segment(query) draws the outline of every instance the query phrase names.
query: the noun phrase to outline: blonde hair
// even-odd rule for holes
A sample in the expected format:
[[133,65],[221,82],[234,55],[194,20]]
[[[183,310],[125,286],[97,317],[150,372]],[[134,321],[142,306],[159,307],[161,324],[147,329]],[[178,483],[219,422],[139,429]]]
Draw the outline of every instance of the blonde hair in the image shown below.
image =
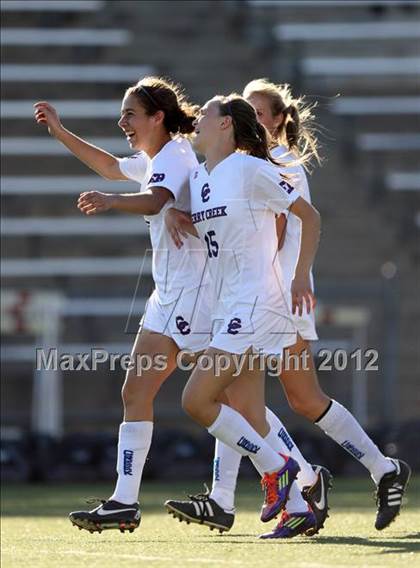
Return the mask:
[[289,150],[297,155],[301,164],[307,165],[314,160],[320,164],[319,145],[316,135],[315,117],[313,113],[316,103],[310,104],[306,102],[304,97],[294,98],[289,84],[275,84],[264,78],[251,80],[244,88],[243,95],[245,99],[254,94],[265,96],[269,101],[272,115],[277,116],[282,113],[284,118],[281,124],[271,133],[273,138],[277,143],[286,145]]

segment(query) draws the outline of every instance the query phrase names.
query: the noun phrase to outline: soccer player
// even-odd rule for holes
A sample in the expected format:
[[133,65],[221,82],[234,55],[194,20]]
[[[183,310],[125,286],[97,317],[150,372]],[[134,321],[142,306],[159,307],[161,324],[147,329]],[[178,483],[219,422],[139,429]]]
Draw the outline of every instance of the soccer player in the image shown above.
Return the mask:
[[[114,492],[110,498],[92,511],[77,511],[70,514],[71,523],[91,532],[107,529],[134,530],[140,523],[140,509],[137,501],[144,464],[151,444],[153,427],[153,401],[162,384],[176,368],[177,355],[182,348],[196,353],[202,351],[208,344],[205,331],[209,317],[206,307],[206,287],[202,280],[206,256],[198,238],[187,247],[186,253],[177,249],[170,238],[164,223],[165,210],[172,204],[185,210],[190,210],[188,178],[191,170],[199,163],[185,135],[192,133],[195,108],[187,102],[176,85],[156,77],[147,77],[128,89],[122,101],[121,114],[118,124],[126,136],[128,144],[136,153],[126,158],[120,159],[99,148],[93,146],[64,128],[55,109],[47,102],[35,103],[35,117],[38,123],[47,125],[50,134],[63,144],[80,160],[103,177],[113,180],[133,180],[141,184],[142,192],[131,194],[111,194],[92,191],[82,193],[78,201],[78,208],[88,216],[112,209],[145,216],[149,224],[153,253],[152,270],[155,288],[148,301],[132,351],[133,364],[139,356],[148,356],[153,363],[150,369],[138,371],[136,364],[127,373],[122,392],[124,419],[119,430],[117,469],[118,477]],[[164,356],[163,364],[155,364],[156,355]]]
[[[324,393],[319,384],[309,342],[318,338],[315,327],[314,312],[292,316],[298,333],[296,345],[288,349],[289,354],[306,353],[309,366],[282,370],[280,377],[288,402],[293,410],[313,422],[368,469],[376,485],[377,511],[375,526],[378,530],[386,528],[400,512],[402,498],[410,476],[410,468],[404,461],[385,457],[347,409]],[[297,189],[305,200],[310,202],[310,193],[306,175],[302,166],[297,163],[289,163],[301,158],[318,157],[316,139],[313,134],[311,108],[301,99],[294,99],[288,85],[276,85],[264,79],[252,80],[245,88],[243,95],[254,106],[259,120],[270,132],[277,145],[272,151],[274,157],[289,164],[287,170],[294,178]],[[277,226],[281,244],[279,259],[287,290],[293,280],[299,248],[301,225],[299,219],[292,215],[278,217]],[[216,444],[215,459],[217,470],[213,477],[213,487],[209,498],[220,499],[219,495],[232,504],[241,457],[220,444]],[[310,472],[302,463],[301,459],[296,458],[302,470],[309,473],[304,483],[312,487],[307,491],[311,505],[320,525],[327,515],[327,504],[325,500],[326,472],[319,472],[325,478],[315,483],[310,479]],[[176,510],[180,509],[179,502],[171,502]],[[181,509],[185,510],[186,505],[182,504]],[[232,516],[229,523],[234,524]],[[300,489],[305,489],[300,482]]]
[[[217,295],[212,314],[216,321],[207,355],[215,361],[219,356],[231,361],[240,356],[249,356],[255,349],[260,355],[281,354],[285,346],[295,343],[294,327],[289,325],[288,302],[284,300],[278,264],[275,260],[277,249],[275,215],[289,209],[302,219],[302,235],[299,259],[292,287],[293,310],[311,309],[314,302],[310,280],[310,270],[317,246],[319,234],[319,215],[281,176],[269,153],[267,131],[258,121],[254,109],[239,95],[216,97],[203,106],[201,118],[197,121],[194,147],[207,158],[191,175],[192,221],[186,231],[198,234],[206,242],[212,286]],[[281,489],[285,481],[284,469],[289,463],[289,482],[296,477],[295,459],[290,456],[285,466],[270,446],[270,440],[265,438],[271,426],[264,428],[266,415],[263,396],[258,395],[259,380],[247,361],[244,375],[234,378],[231,365],[216,376],[212,370],[195,369],[184,391],[183,406],[187,412],[221,442],[250,457],[262,475],[267,498],[260,518],[264,521],[271,519],[287,506],[297,507],[297,512],[291,511],[289,519],[292,528],[299,527],[297,534],[316,527],[316,517],[304,501],[296,485],[292,484],[289,495]],[[258,408],[261,425],[258,432],[234,409],[217,401],[224,391],[230,401]],[[197,499],[191,503],[202,523],[207,509],[207,524],[211,525],[215,500],[200,504]]]

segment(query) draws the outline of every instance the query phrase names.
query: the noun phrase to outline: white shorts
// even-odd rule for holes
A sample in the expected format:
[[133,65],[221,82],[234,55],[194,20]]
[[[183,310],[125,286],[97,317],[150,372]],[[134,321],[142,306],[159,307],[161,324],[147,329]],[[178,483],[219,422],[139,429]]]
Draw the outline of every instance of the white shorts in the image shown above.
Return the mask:
[[315,316],[312,310],[308,315],[306,312],[306,306],[304,306],[304,310],[302,316],[300,316],[297,314],[292,314],[292,321],[296,329],[296,331],[304,340],[311,341],[318,339],[315,322]]
[[168,304],[162,304],[159,300],[156,289],[151,295],[147,302],[144,314],[140,322],[140,329],[145,329],[171,337],[180,349],[190,350],[195,353],[206,349],[210,341],[211,324],[210,305],[207,287],[203,287],[185,292],[181,292],[177,300]]
[[296,343],[296,331],[289,315],[260,308],[253,310],[248,307],[231,313],[224,317],[213,320],[213,336],[209,346],[231,353],[241,354],[252,348],[253,352],[259,352],[266,355],[282,355],[283,349]]

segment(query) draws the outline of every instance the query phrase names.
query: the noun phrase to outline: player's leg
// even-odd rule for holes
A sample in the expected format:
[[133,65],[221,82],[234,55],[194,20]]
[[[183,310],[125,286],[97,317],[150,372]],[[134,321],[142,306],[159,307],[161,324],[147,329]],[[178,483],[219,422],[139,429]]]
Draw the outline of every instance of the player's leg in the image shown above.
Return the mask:
[[[143,329],[137,335],[131,355],[135,366],[128,371],[122,391],[124,407],[124,420],[119,429],[117,467],[118,478],[113,495],[104,503],[92,511],[78,511],[70,514],[70,520],[81,528],[93,531],[108,528],[132,529],[138,526],[140,519],[140,511],[137,501],[144,466],[151,444],[153,428],[153,401],[162,384],[176,368],[176,357],[179,350],[172,338]],[[156,358],[157,354],[162,357],[159,364]],[[146,358],[152,365],[145,365]]]
[[385,528],[395,517],[399,513],[403,493],[410,475],[410,469],[407,464],[398,460],[392,460],[383,455],[352,414],[338,402],[328,397],[322,390],[319,384],[309,343],[298,336],[298,342],[290,349],[290,353],[300,355],[306,352],[306,356],[299,360],[305,360],[307,364],[297,370],[291,369],[282,371],[281,380],[289,404],[294,411],[312,421],[322,430],[368,469],[378,488],[378,514],[376,524],[376,528]]
[[[265,416],[265,378],[263,372],[249,372],[241,374],[241,381],[234,381],[225,391],[229,405],[245,417],[256,431],[265,439],[270,429]],[[240,463],[242,457],[240,453],[216,439],[212,489],[210,496],[215,502],[227,512],[233,513],[235,492]]]
[[185,411],[197,422],[208,429],[209,433],[232,448],[251,458],[264,473],[263,483],[266,490],[266,498],[261,517],[263,521],[270,520],[283,508],[289,494],[291,485],[296,477],[299,467],[295,461],[291,459],[286,460],[270,447],[242,415],[230,407],[218,402],[219,397],[234,381],[238,381],[238,389],[242,376],[235,377],[233,373],[235,368],[232,354],[211,347],[206,352],[213,361],[219,358],[228,358],[230,365],[219,373],[216,378],[213,370],[205,369],[201,366],[197,366],[191,376],[184,390],[183,397],[183,406]]
[[[231,406],[237,410],[261,433],[266,432],[264,439],[277,453],[289,457],[291,453],[291,439],[280,420],[265,405],[265,374],[261,372],[255,376],[249,372],[244,375],[242,384],[234,383],[226,390]],[[281,520],[272,531],[261,536],[263,538],[289,538],[311,530],[313,534],[322,527],[317,527],[316,518],[306,502],[302,497],[302,493],[297,483],[293,483],[290,489],[289,496],[281,516]],[[306,465],[310,468],[315,482],[317,477],[309,464],[304,460]],[[263,476],[258,464],[251,458],[258,472]],[[299,452],[301,459],[305,459]]]
[[[235,492],[240,463],[242,458],[240,453],[216,438],[215,445],[215,455],[213,465],[213,480],[211,493],[207,491],[191,496],[189,501],[181,500],[169,500],[164,503],[168,512],[178,519],[201,524],[208,526],[212,529],[217,528],[221,532],[229,530],[233,526],[235,513],[234,504]],[[240,383],[240,394],[247,393],[255,403],[250,411],[242,400],[238,399],[235,407],[235,393],[237,381],[225,390],[221,402],[234,408],[241,413],[245,411],[243,415],[263,438],[268,431],[268,425],[264,417],[265,408],[264,391],[265,379],[263,374],[257,375],[253,374],[251,380],[247,380],[243,372]],[[206,512],[211,511],[211,515],[202,514],[202,510]],[[232,395],[232,401],[228,398]]]

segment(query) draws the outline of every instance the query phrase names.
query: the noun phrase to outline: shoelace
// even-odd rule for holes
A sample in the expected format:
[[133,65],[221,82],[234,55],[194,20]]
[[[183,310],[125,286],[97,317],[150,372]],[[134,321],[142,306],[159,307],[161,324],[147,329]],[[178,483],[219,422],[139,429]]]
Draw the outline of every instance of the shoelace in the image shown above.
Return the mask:
[[283,510],[280,517],[280,521],[277,524],[275,528],[276,529],[282,527],[283,525],[290,517],[289,513],[285,510]]
[[204,486],[205,490],[204,492],[193,495],[188,494],[189,499],[193,502],[196,502],[198,505],[200,513],[200,519],[202,522],[205,518],[207,514],[207,510],[204,504],[206,502],[209,500],[210,491],[207,485],[204,482]]
[[101,503],[102,505],[106,503],[108,501],[97,497],[89,497],[84,499],[87,504],[97,504]]
[[277,471],[273,473],[269,474],[266,473],[261,480],[261,484],[262,488],[265,492],[265,503],[269,505],[275,502],[278,498],[278,478]]
[[202,502],[208,500],[210,495],[210,491],[207,485],[208,484],[203,483],[205,491],[201,493],[194,495],[187,494],[188,498],[196,502]]

